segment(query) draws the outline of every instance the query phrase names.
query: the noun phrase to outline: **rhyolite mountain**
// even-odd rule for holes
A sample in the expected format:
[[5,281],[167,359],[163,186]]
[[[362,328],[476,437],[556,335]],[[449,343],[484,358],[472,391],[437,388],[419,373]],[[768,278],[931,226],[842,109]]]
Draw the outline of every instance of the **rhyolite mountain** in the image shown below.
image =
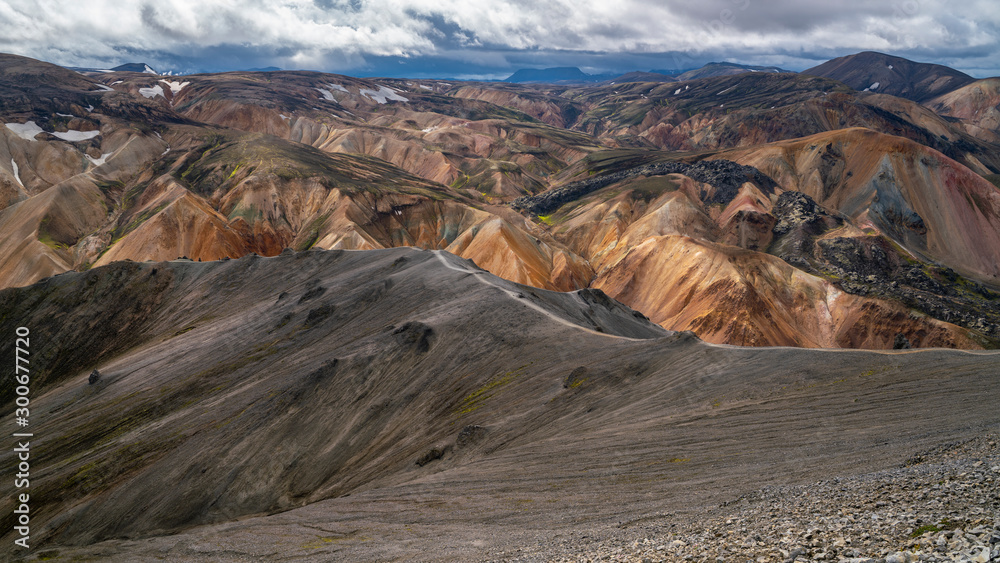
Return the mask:
[[1000,141],[1000,78],[989,78],[970,83],[962,87],[927,101],[927,106],[944,116],[956,118],[970,135],[995,143]]
[[[0,357],[28,356],[31,422],[18,427],[16,379],[0,378],[0,426],[31,432],[29,460],[10,447],[0,450],[0,473],[11,476],[30,463],[30,550],[3,550],[3,560],[190,561],[399,561],[560,560],[560,545],[662,537],[706,514],[734,521],[748,505],[771,515],[753,524],[787,530],[771,503],[776,487],[848,487],[859,479],[883,489],[886,471],[936,475],[943,460],[956,460],[995,481],[993,459],[970,459],[964,444],[993,442],[1000,436],[998,359],[1000,338],[1000,200],[998,154],[988,121],[962,117],[970,104],[988,108],[991,98],[969,90],[924,105],[884,93],[860,92],[827,77],[756,72],[667,83],[563,85],[367,79],[312,72],[239,72],[171,77],[133,72],[78,73],[22,57],[0,56],[0,329]],[[973,505],[944,480],[927,493],[934,520],[961,533],[993,523],[994,501]],[[861,527],[871,514],[895,523],[887,554],[915,550],[921,525],[877,492],[868,506],[838,505],[845,521]],[[13,546],[17,484],[1,479],[0,541]],[[829,558],[854,558],[863,548],[802,538]],[[984,519],[952,522],[956,509]]]
[[925,105],[883,93],[858,91],[834,79],[788,73],[751,72],[666,83],[525,84],[358,78],[304,71],[238,72],[169,77],[132,72],[78,73],[22,57],[0,58],[0,286],[25,286],[53,275],[124,261],[200,260],[277,255],[285,248],[366,250],[406,246],[446,250],[511,281],[561,292],[597,287],[670,330],[689,330],[712,342],[748,345],[891,348],[900,336],[915,346],[992,347],[1000,340],[1000,242],[1000,193],[992,181],[1000,171],[1000,152],[988,118],[967,108],[991,105],[989,90],[957,90]]

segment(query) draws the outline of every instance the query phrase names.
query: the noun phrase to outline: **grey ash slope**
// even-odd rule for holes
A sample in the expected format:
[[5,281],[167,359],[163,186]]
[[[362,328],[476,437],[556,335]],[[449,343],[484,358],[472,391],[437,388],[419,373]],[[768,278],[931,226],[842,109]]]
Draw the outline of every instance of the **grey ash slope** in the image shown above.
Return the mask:
[[[210,263],[118,264],[0,293],[2,331],[23,323],[57,356],[68,346],[81,347],[94,358],[52,373],[33,388],[33,537],[41,549],[104,560],[230,561],[281,557],[304,560],[477,559],[494,550],[584,529],[600,532],[665,511],[690,514],[764,485],[782,485],[897,466],[916,452],[1000,425],[996,355],[931,350],[905,354],[714,347],[682,334],[667,333],[598,293],[555,294],[508,283],[445,253],[400,249],[366,252],[312,252]],[[121,287],[147,287],[133,326],[118,323],[68,344],[57,337],[63,325],[76,333],[100,323],[91,306],[112,314],[120,305],[93,298]],[[9,515],[10,483],[0,493],[0,513]],[[0,453],[0,471],[10,471],[15,459]],[[103,378],[90,386],[86,378],[96,364]]]
[[[632,346],[639,338],[664,337],[670,333],[595,291],[561,294],[524,287],[496,278],[454,257],[408,249],[373,252],[317,252],[209,263],[117,264],[80,274],[67,274],[24,289],[3,291],[4,322],[31,326],[37,349],[32,411],[39,439],[34,446],[37,537],[68,543],[175,530],[187,526],[289,508],[351,492],[359,486],[412,476],[414,460],[461,429],[455,427],[534,363],[573,352],[568,337],[610,342],[608,350]],[[61,363],[58,372],[46,374],[44,365],[65,353],[75,354],[83,372]],[[125,312],[143,320],[129,325],[114,310],[128,294],[140,302]],[[103,373],[97,385],[85,383],[91,366]],[[10,470],[15,459],[5,456],[1,465]],[[5,389],[4,404],[11,404],[13,389]],[[541,379],[527,386],[540,394]],[[59,338],[64,334],[86,334],[74,340]]]

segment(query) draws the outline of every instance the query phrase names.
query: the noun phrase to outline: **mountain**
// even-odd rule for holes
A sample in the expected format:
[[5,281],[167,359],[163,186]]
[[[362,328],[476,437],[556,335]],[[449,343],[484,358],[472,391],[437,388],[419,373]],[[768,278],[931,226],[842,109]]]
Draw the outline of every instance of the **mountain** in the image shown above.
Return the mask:
[[634,71],[621,75],[609,81],[613,84],[617,84],[631,82],[675,82],[679,79],[675,76],[653,72],[646,72]]
[[409,246],[450,251],[506,279],[548,290],[598,288],[647,315],[668,330],[694,330],[704,340],[725,344],[889,348],[901,337],[918,346],[993,347],[1000,341],[995,263],[996,189],[987,179],[1000,172],[999,147],[975,133],[973,123],[891,95],[857,92],[832,79],[788,73],[752,72],[672,83],[538,84],[366,79],[305,71],[237,72],[170,78],[128,71],[84,75],[14,56],[0,76],[6,108],[0,138],[0,286],[24,286],[69,270],[81,271],[121,261],[234,259],[252,253],[273,257],[286,248],[367,250]]
[[725,76],[750,72],[783,73],[793,72],[773,66],[763,66],[745,65],[736,63],[722,62],[710,62],[700,68],[687,71],[677,75],[676,77],[678,81],[682,81],[721,76]]
[[[752,149],[787,159],[778,163],[734,150],[717,155],[754,166],[742,166],[727,160],[704,160],[692,165],[668,161],[637,166],[631,174],[618,172],[583,181],[514,203],[542,215],[553,236],[589,261],[597,276],[591,285],[641,311],[663,326],[694,331],[708,341],[752,345],[762,343],[817,347],[889,348],[896,333],[920,334],[918,346],[975,347],[977,326],[990,326],[991,339],[1000,336],[1000,316],[987,312],[1000,294],[984,289],[948,292],[934,288],[956,273],[928,267],[941,255],[958,269],[960,254],[969,257],[963,269],[966,276],[996,280],[992,224],[1000,218],[1000,197],[986,181],[970,171],[954,170],[913,144],[887,150],[881,167],[845,168],[844,162],[861,163],[846,154],[868,151],[888,139],[861,135],[858,130],[842,136],[831,134],[822,137],[829,155],[808,158],[800,151],[815,150],[820,136],[803,139],[797,150],[789,142]],[[980,208],[966,208],[967,201],[943,201],[940,179],[929,185],[911,178],[890,177],[892,163],[922,158],[931,169],[942,168],[941,176],[960,175]],[[947,229],[934,215],[943,209],[966,218],[986,214],[966,240],[948,240]],[[777,185],[794,186],[787,174],[810,181],[778,196]],[[836,207],[839,201],[849,201],[861,208]],[[949,322],[929,321],[926,314]],[[832,209],[818,207],[811,197]],[[915,208],[927,216],[926,224]]]
[[915,62],[899,57],[876,52],[868,51],[837,58],[803,71],[803,74],[826,77],[841,81],[857,90],[877,92],[902,97],[919,102],[923,102],[959,88],[976,80],[969,75],[942,65]]
[[[31,431],[45,440],[31,438],[31,556],[128,561],[150,556],[196,561],[274,558],[365,560],[443,558],[479,560],[524,544],[545,552],[564,534],[620,534],[623,525],[669,509],[672,524],[767,490],[899,468],[902,460],[924,471],[934,449],[990,435],[1000,390],[994,371],[996,355],[941,350],[884,352],[745,349],[709,345],[686,333],[669,333],[595,290],[559,294],[510,283],[445,252],[403,248],[371,251],[313,251],[221,261],[122,262],[58,276],[28,287],[0,291],[0,331],[31,326]],[[13,426],[13,378],[2,381],[3,422]],[[0,471],[16,471],[17,451],[0,452]],[[3,494],[0,509],[12,515],[16,497]],[[14,355],[12,338],[0,345],[4,355]],[[12,525],[2,533],[6,543],[18,536]]]
[[720,63],[712,62],[699,68],[671,73],[665,71],[631,72],[612,79],[610,82],[618,84],[628,82],[673,82],[732,75],[750,72],[785,73],[793,72],[772,66],[755,66],[724,62]]
[[974,82],[925,102],[927,106],[944,116],[956,118],[970,135],[994,143],[1000,142],[1000,78],[989,78]]
[[609,79],[614,75],[593,75],[587,74],[575,67],[557,67],[544,69],[520,69],[503,81],[505,82],[526,84],[541,83],[550,84],[583,83],[600,82]]
[[10,550],[4,560],[195,561],[393,561],[847,559],[913,560],[926,557],[988,559],[999,452],[997,353],[1000,343],[1000,146],[992,136],[993,84],[982,80],[921,103],[886,93],[858,91],[830,77],[756,71],[673,82],[529,84],[362,78],[307,71],[233,72],[172,77],[123,70],[83,74],[24,57],[0,56],[0,333],[0,357],[16,359],[15,377],[0,378],[0,422],[21,441],[0,451],[0,474],[29,474],[30,492],[12,479],[0,480],[0,540],[13,544],[29,511],[31,551]]
[[[570,86],[544,86],[532,93],[535,105],[518,105],[521,110],[539,119],[548,119],[538,111],[549,105],[573,103],[573,118],[567,126],[622,146],[655,148],[673,151],[709,150],[777,141],[850,127],[865,127],[884,133],[908,138],[942,152],[980,174],[992,174],[1000,171],[1000,148],[996,143],[972,135],[964,123],[941,115],[915,102],[887,95],[855,92],[838,81],[799,74],[744,73],[669,84],[627,84],[574,87]],[[490,98],[498,104],[505,104],[504,95]],[[485,85],[481,90],[494,89]]]
[[159,73],[153,69],[148,64],[142,63],[127,63],[112,68],[110,70],[118,72],[137,72],[158,75]]

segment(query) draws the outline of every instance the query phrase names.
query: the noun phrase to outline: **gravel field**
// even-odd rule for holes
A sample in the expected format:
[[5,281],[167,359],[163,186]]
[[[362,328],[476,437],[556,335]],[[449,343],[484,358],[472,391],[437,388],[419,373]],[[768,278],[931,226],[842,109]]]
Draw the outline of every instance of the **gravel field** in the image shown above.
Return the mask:
[[911,458],[899,469],[790,487],[767,487],[710,511],[706,517],[681,523],[668,514],[655,515],[647,525],[592,544],[587,536],[558,546],[538,546],[536,553],[498,553],[494,561],[617,561],[628,562],[693,561],[786,562],[831,561],[861,563],[896,563],[960,561],[978,563],[1000,560],[1000,439],[995,432],[966,442],[950,444]]

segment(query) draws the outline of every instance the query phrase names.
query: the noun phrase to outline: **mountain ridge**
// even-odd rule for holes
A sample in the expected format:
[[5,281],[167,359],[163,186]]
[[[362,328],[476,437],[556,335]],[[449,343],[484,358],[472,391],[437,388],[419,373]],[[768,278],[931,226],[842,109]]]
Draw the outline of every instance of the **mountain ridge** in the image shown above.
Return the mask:
[[[119,260],[232,259],[252,252],[271,257],[286,248],[375,249],[410,246],[451,251],[500,276],[545,289],[603,288],[671,329],[695,330],[708,341],[763,345],[891,347],[898,335],[920,346],[991,347],[999,336],[1000,320],[990,313],[997,283],[988,244],[977,250],[970,240],[991,240],[995,190],[982,178],[1000,172],[1000,152],[981,126],[892,95],[857,91],[829,78],[756,71],[670,83],[570,84],[453,83],[427,80],[364,79],[302,71],[248,72],[166,77],[127,71],[82,76],[23,59],[7,59],[47,79],[51,95],[37,99],[17,93],[23,84],[0,73],[0,83],[20,105],[0,129],[0,283],[21,286],[67,270],[81,270]],[[729,280],[714,287],[689,286],[651,258],[656,247],[697,271],[684,256],[700,254]],[[821,209],[818,221],[801,225],[783,215],[791,192],[804,194]],[[791,312],[778,328],[764,328],[764,313],[779,304],[782,285],[810,306],[780,305]],[[626,275],[615,265],[633,252],[634,266],[649,269]],[[819,332],[812,328],[821,310],[839,311]],[[884,157],[880,165],[855,149],[862,145]],[[693,297],[670,304],[678,284]],[[880,313],[897,319],[878,329]],[[550,201],[543,208],[513,202]],[[757,292],[747,279],[765,280]],[[703,290],[715,298],[694,299]]]

